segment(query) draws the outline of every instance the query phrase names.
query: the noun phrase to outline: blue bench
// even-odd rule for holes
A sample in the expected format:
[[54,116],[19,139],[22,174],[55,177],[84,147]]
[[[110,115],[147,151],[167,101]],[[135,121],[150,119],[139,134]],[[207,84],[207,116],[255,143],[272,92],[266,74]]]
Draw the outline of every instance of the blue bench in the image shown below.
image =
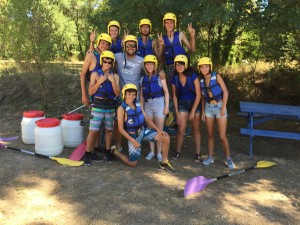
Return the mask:
[[284,105],[270,104],[250,102],[240,102],[240,109],[242,114],[247,113],[248,117],[248,124],[247,128],[241,128],[240,133],[245,135],[249,135],[250,139],[250,157],[253,158],[253,151],[252,146],[253,140],[252,140],[254,136],[261,136],[277,138],[283,138],[287,139],[300,140],[300,133],[284,132],[258,129],[254,129],[254,126],[264,123],[268,121],[276,119],[287,120],[300,120],[300,106],[292,106]]

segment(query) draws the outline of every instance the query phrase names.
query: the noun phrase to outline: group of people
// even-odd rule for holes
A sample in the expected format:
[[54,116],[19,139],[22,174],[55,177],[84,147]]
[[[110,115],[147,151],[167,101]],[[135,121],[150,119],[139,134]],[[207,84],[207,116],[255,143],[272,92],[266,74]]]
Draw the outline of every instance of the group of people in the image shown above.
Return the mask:
[[[165,118],[171,109],[175,114],[177,126],[176,151],[172,158],[177,161],[180,157],[187,122],[191,121],[195,144],[195,162],[200,162],[200,148],[201,144],[200,123],[201,119],[206,122],[208,135],[208,157],[201,163],[208,165],[214,162],[213,154],[214,142],[214,128],[215,120],[217,121],[219,134],[226,157],[228,168],[232,170],[235,166],[230,156],[228,140],[226,135],[227,119],[227,113],[226,106],[228,98],[228,91],[220,74],[212,71],[212,63],[210,58],[206,57],[199,58],[197,65],[199,71],[194,71],[190,65],[189,58],[184,46],[191,52],[195,52],[195,30],[190,23],[188,27],[190,38],[190,42],[182,31],[176,31],[177,17],[172,13],[165,13],[163,20],[163,25],[166,31],[166,35],[158,34],[158,40],[151,39],[152,24],[149,19],[141,19],[139,25],[140,38],[125,32],[123,39],[119,38],[121,29],[120,24],[116,21],[109,21],[107,33],[101,33],[95,43],[95,32],[92,32],[90,49],[87,53],[80,76],[81,80],[82,102],[87,105],[91,105],[92,118],[90,122],[86,153],[84,157],[84,165],[91,165],[91,161],[102,161],[94,150],[99,138],[100,127],[105,126],[105,159],[111,163],[112,155],[116,156],[129,166],[135,167],[141,156],[141,144],[142,140],[150,141],[150,151],[146,157],[147,161],[156,157],[159,162],[160,168],[171,172],[175,171],[168,159],[168,155],[170,144],[170,136],[163,130]],[[128,154],[123,154],[121,142],[123,136],[128,140]],[[113,130],[117,148],[111,150],[112,134]],[[123,101],[117,100],[120,95]],[[90,84],[86,89],[87,80]],[[155,145],[157,149],[155,154]]]

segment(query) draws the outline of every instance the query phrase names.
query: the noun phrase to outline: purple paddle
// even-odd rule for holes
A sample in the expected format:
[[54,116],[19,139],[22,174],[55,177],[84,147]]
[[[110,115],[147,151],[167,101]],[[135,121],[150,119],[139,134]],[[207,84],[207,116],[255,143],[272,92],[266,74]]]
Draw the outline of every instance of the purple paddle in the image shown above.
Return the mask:
[[194,193],[198,192],[202,190],[209,184],[216,180],[217,179],[208,179],[203,176],[197,176],[187,181],[187,183],[185,185],[184,191],[184,195],[185,197]]
[[268,161],[260,161],[254,166],[249,167],[242,170],[237,171],[219,176],[212,179],[208,179],[202,176],[198,176],[191,179],[187,181],[187,182],[184,189],[184,195],[185,197],[192,194],[203,190],[208,184],[221,179],[226,178],[243,173],[249,171],[253,169],[262,168],[268,168],[273,166],[277,164],[276,163]]
[[0,141],[11,141],[19,139],[18,138],[18,136],[14,136],[10,137],[6,137],[6,138],[4,137],[0,137]]

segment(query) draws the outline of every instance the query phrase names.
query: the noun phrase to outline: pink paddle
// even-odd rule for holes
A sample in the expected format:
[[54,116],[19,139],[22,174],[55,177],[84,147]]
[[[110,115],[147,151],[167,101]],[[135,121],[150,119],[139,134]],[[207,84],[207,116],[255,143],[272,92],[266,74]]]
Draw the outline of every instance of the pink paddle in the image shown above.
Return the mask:
[[85,141],[77,147],[69,157],[69,159],[77,161],[80,161],[84,155],[86,151],[86,141]]

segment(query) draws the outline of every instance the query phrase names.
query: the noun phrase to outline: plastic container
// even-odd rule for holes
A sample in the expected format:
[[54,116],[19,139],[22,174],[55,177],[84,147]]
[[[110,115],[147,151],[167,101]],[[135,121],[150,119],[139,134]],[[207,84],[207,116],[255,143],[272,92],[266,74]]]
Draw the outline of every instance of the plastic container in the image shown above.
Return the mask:
[[21,128],[22,140],[25,144],[35,144],[34,134],[34,130],[36,126],[35,122],[38,120],[43,119],[45,118],[44,113],[43,111],[33,110],[29,111],[27,111],[23,112],[23,116],[21,124]]
[[71,114],[67,114],[63,115],[63,118],[61,122],[61,125],[63,129],[63,142],[65,147],[76,147],[82,143],[84,139],[84,124],[83,120],[84,116],[83,114],[79,114],[73,113]]
[[55,156],[60,155],[63,151],[63,145],[62,128],[60,124],[60,120],[56,118],[45,118],[47,119],[43,119],[36,121],[36,126],[34,131],[35,143],[35,151],[40,154],[50,156]]

